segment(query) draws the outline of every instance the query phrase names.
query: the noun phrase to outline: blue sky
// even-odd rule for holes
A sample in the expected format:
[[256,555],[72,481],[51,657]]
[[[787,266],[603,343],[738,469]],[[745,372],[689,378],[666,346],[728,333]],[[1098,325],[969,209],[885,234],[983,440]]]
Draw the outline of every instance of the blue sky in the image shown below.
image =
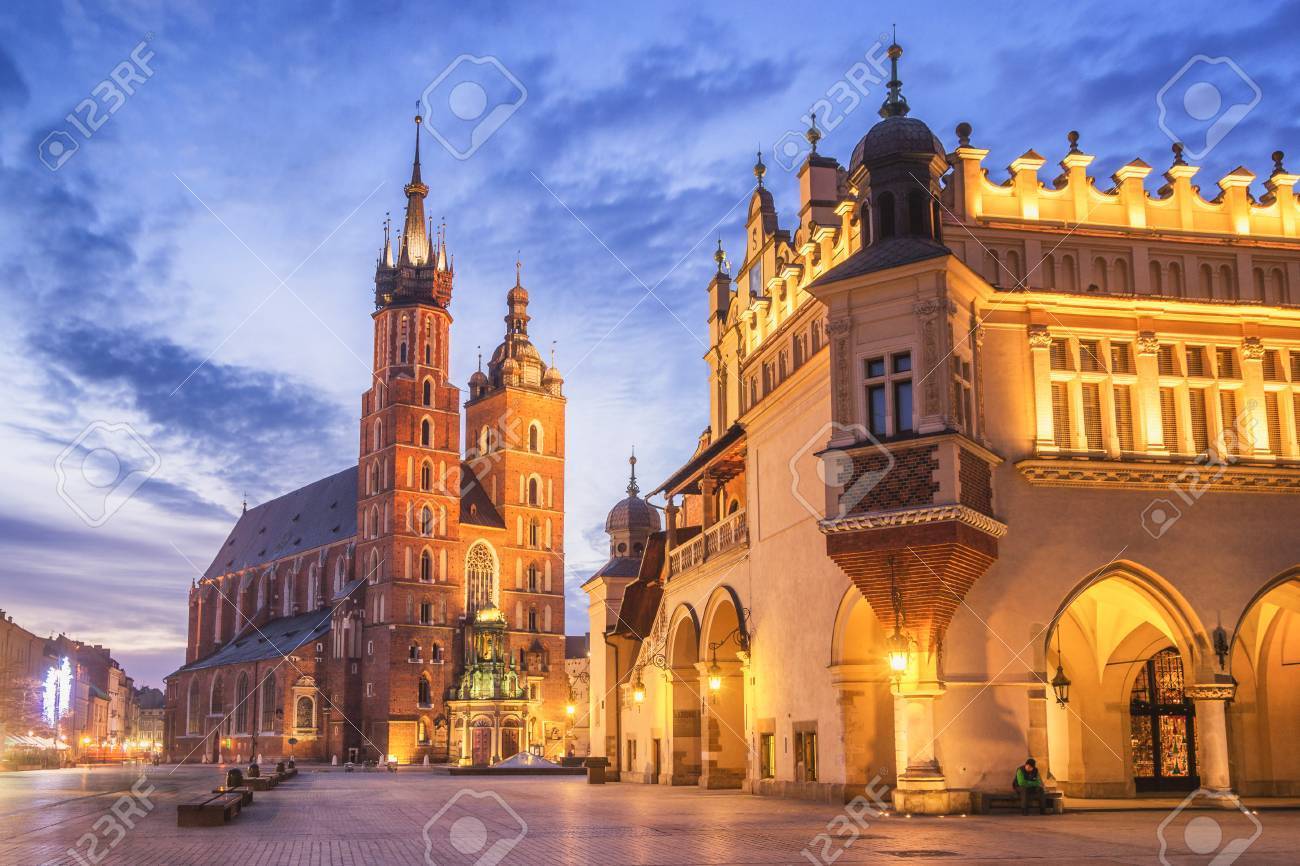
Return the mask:
[[[1204,158],[1203,188],[1240,163],[1266,178],[1273,149],[1296,149],[1288,169],[1300,166],[1293,39],[1300,17],[1296,4],[1179,3],[1175,14],[1151,4],[816,4],[815,12],[756,4],[211,4],[206,7],[138,1],[95,10],[73,3],[8,3],[0,14],[0,281],[7,335],[1,346],[0,606],[27,628],[111,645],[137,681],[156,685],[183,657],[186,589],[229,529],[243,496],[260,503],[355,461],[359,396],[367,383],[374,266],[385,211],[399,213],[410,166],[414,103],[461,54],[496,57],[527,95],[468,159],[456,159],[427,136],[422,147],[431,215],[445,215],[457,270],[452,378],[464,387],[477,353],[497,345],[517,251],[532,299],[532,335],[545,355],[553,340],[568,387],[568,630],[585,631],[585,601],[576,586],[605,559],[604,516],[626,484],[626,454],[634,443],[647,489],[684,461],[707,422],[705,292],[717,236],[737,260],[755,150],[762,145],[784,227],[793,228],[797,184],[771,149],[828,93],[836,106],[820,150],[845,162],[884,94],[873,84],[850,111],[844,82],[895,22],[904,48],[903,87],[914,111],[951,147],[955,122],[969,120],[995,181],[1009,162],[1031,146],[1054,164],[1075,128],[1101,179],[1135,156],[1164,171],[1171,141],[1160,128],[1156,93],[1195,56],[1230,57],[1259,89],[1259,100]],[[128,464],[158,469],[99,526],[89,526],[58,494],[58,459],[91,423],[128,424],[145,443]],[[1208,72],[1228,105],[1251,101],[1252,89],[1225,63]],[[488,98],[510,100],[514,85],[487,66],[457,67],[432,92],[435,101],[472,68],[498,77]],[[119,101],[98,85],[126,63],[146,79]],[[54,172],[37,155],[60,130],[78,146]],[[88,127],[87,98],[103,123],[86,138],[66,117],[71,112]],[[94,452],[98,472],[125,476]]]

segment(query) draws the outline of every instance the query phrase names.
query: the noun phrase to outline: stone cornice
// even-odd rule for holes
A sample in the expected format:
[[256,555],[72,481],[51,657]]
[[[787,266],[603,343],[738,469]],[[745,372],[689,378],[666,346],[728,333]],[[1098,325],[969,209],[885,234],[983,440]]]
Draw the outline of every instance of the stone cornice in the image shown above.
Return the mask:
[[1202,490],[1206,488],[1230,492],[1277,493],[1300,493],[1300,466],[1273,466],[1253,464],[1199,464],[1184,462],[1151,462],[1044,458],[1023,460],[1015,465],[1028,482],[1038,486],[1101,488],[1120,488],[1136,490],[1166,490],[1186,487]]
[[999,539],[1007,533],[1007,525],[964,505],[948,504],[886,511],[821,520],[818,525],[825,534],[859,530],[912,526],[947,521],[957,521]]

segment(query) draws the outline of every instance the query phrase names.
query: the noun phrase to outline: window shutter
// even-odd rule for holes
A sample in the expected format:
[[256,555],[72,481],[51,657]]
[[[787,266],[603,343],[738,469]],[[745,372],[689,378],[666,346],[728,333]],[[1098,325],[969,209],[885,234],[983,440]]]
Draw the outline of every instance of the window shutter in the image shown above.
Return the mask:
[[1219,378],[1237,379],[1240,378],[1240,373],[1237,367],[1235,354],[1232,348],[1220,347],[1216,349],[1216,355]]
[[1082,387],[1082,402],[1084,429],[1087,447],[1091,451],[1103,451],[1104,445],[1100,399],[1100,386],[1096,383],[1084,383]]
[[1189,389],[1189,398],[1191,421],[1191,433],[1194,451],[1198,454],[1206,453],[1209,448],[1209,425],[1207,409],[1207,397],[1205,389]]
[[1281,368],[1279,360],[1279,355],[1277,350],[1267,350],[1264,355],[1263,360],[1263,376],[1266,381],[1282,381]]
[[1237,396],[1235,390],[1221,390],[1220,397],[1223,448],[1227,454],[1236,455],[1240,454],[1240,444],[1241,432],[1238,428],[1237,421],[1238,412],[1237,407]]
[[1173,388],[1160,388],[1160,395],[1161,413],[1165,447],[1171,452],[1180,452],[1182,447],[1178,427],[1176,394]]
[[1204,348],[1197,346],[1190,346],[1186,348],[1187,377],[1204,377],[1207,375],[1206,366],[1206,357]]
[[1271,451],[1275,454],[1280,454],[1282,449],[1281,440],[1281,424],[1279,402],[1277,392],[1268,391],[1264,394],[1268,436],[1268,443]]
[[1071,370],[1073,368],[1070,362],[1070,352],[1068,340],[1059,338],[1052,340],[1050,348],[1050,368],[1056,370]]
[[1174,348],[1172,344],[1160,344],[1158,351],[1158,371],[1160,375],[1178,375],[1178,371],[1174,354]]
[[1051,383],[1054,443],[1060,448],[1067,450],[1071,448],[1071,427],[1069,409],[1069,398],[1068,385],[1064,383]]
[[1300,392],[1293,392],[1293,415],[1297,444],[1300,444]]
[[1122,452],[1130,452],[1134,450],[1134,435],[1131,390],[1130,386],[1121,385],[1114,388],[1114,402],[1115,424],[1119,447]]
[[1080,354],[1081,370],[1092,372],[1105,372],[1105,366],[1101,358],[1100,340],[1080,340]]
[[1132,352],[1131,344],[1127,342],[1111,342],[1111,364],[1113,373],[1133,374]]

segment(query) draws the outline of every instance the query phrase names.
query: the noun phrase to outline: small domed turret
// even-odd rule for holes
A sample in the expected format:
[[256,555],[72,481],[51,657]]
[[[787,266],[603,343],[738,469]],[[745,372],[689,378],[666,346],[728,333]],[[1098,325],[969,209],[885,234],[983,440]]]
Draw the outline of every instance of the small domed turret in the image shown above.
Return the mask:
[[651,534],[660,530],[660,520],[656,509],[639,496],[639,488],[635,474],[636,458],[634,454],[628,459],[631,469],[629,482],[626,490],[628,496],[615,505],[608,514],[605,528],[610,537],[611,556],[640,556],[644,551],[646,541]]

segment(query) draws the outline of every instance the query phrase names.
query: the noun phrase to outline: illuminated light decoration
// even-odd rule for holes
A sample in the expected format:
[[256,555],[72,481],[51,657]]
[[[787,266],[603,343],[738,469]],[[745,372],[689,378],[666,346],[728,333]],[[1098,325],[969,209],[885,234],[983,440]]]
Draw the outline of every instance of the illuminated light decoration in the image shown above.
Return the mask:
[[894,634],[887,641],[887,652],[890,668],[895,674],[901,674],[907,670],[910,654],[910,640],[896,627]]
[[566,714],[569,716],[574,716],[576,713],[576,706],[572,703],[566,704]]
[[722,672],[715,660],[711,665],[709,669],[708,684],[709,690],[715,692],[720,691],[722,684]]
[[1056,671],[1050,682],[1058,705],[1063,707],[1067,705],[1069,700],[1069,691],[1071,682],[1064,672],[1062,666],[1060,630],[1059,624],[1056,630],[1058,663]]
[[643,703],[646,697],[645,688],[639,676],[633,686],[633,700],[637,703]]
[[65,656],[56,667],[51,667],[47,672],[43,690],[43,718],[52,727],[57,726],[60,718],[70,711],[72,683],[72,673],[69,659]]

